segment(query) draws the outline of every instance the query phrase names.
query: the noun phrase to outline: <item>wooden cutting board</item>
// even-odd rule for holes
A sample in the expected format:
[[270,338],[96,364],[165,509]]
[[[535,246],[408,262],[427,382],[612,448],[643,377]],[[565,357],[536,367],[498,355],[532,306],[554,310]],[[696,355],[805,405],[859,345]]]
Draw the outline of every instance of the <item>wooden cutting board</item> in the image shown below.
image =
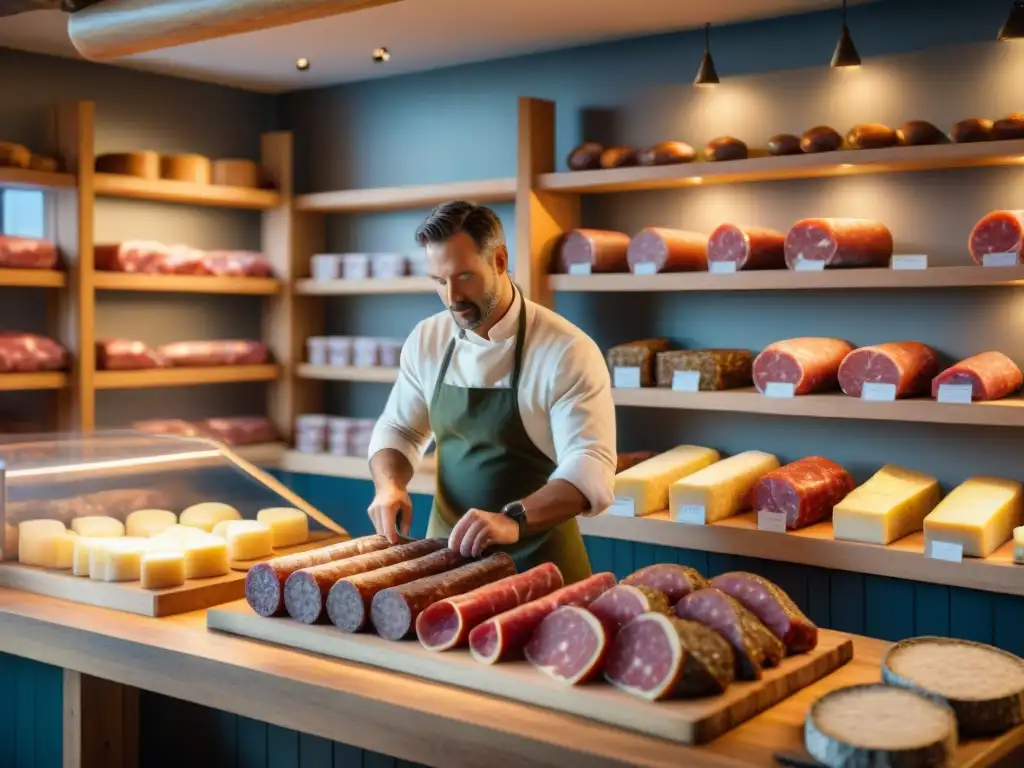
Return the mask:
[[762,681],[733,683],[722,695],[700,699],[648,702],[601,682],[570,688],[539,673],[523,660],[488,666],[476,663],[465,649],[440,653],[424,650],[416,640],[392,642],[371,634],[345,634],[331,625],[305,625],[288,618],[265,618],[255,614],[243,600],[207,611],[208,628],[415,676],[574,715],[683,744],[700,744],[713,739],[847,663],[853,656],[853,640],[839,633],[821,629],[818,646],[813,652],[788,658],[776,669],[766,670]]

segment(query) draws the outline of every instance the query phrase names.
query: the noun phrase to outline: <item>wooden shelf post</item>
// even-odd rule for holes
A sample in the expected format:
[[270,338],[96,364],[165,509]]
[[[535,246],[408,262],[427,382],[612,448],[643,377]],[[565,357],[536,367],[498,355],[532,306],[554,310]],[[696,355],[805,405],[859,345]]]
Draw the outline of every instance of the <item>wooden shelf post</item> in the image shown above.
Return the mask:
[[92,768],[97,765],[106,768],[137,768],[139,759],[139,690],[135,688],[68,669],[63,669],[63,768]]

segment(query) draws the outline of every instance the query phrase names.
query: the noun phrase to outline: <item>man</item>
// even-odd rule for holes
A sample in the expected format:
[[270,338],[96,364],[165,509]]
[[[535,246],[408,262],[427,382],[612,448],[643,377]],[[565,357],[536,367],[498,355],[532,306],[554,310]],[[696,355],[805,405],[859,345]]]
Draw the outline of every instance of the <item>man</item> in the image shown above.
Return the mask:
[[576,520],[579,514],[598,514],[612,504],[615,463],[615,416],[609,374],[600,350],[588,336],[559,315],[524,298],[509,276],[509,257],[500,220],[491,209],[456,200],[436,207],[416,231],[417,244],[425,248],[428,270],[447,309],[417,324],[401,352],[400,374],[373,434],[368,457],[377,493],[368,511],[376,530],[394,542],[409,531],[412,509],[407,487],[432,433],[437,446],[437,484],[426,536],[449,538],[449,547],[471,557],[499,549],[509,552],[521,571],[549,560],[559,566],[568,584],[592,573]]

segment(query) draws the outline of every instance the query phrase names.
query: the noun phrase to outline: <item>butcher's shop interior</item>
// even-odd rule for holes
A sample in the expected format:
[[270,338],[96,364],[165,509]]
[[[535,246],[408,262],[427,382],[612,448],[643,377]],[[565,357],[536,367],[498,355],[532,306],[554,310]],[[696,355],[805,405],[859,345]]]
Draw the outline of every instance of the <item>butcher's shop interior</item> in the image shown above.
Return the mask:
[[489,766],[703,768],[1024,768],[1024,0],[475,0],[0,0],[0,768],[485,768]]

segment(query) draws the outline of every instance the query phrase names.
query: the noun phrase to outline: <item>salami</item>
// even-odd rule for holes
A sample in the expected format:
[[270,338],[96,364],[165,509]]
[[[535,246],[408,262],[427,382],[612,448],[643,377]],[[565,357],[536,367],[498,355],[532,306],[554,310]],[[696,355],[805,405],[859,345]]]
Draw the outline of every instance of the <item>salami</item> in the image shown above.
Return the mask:
[[664,592],[644,586],[629,585],[621,583],[604,592],[588,606],[589,611],[603,624],[609,637],[614,637],[622,627],[637,616],[647,612],[668,613],[670,606],[669,601]]
[[326,600],[331,588],[339,579],[375,570],[424,556],[444,548],[446,544],[446,539],[425,539],[338,560],[327,562],[296,571],[287,577],[284,586],[284,601],[287,612],[291,617],[303,623],[312,624],[326,620]]
[[1021,254],[1024,249],[1024,210],[997,210],[986,215],[974,226],[969,239],[969,248],[972,259],[978,264],[983,264],[985,255],[995,253],[1016,253],[1016,262],[1020,264]]
[[911,397],[927,393],[932,379],[939,371],[939,358],[934,349],[920,342],[912,341],[900,341],[858,348],[852,352],[843,360],[838,372],[838,381],[843,392],[852,397],[861,397],[866,383],[889,384],[895,386],[895,398]]
[[639,274],[645,271],[658,273],[665,272],[701,271],[707,270],[707,236],[698,233],[664,228],[647,227],[634,236],[627,246],[627,259],[630,270]]
[[764,393],[769,382],[794,383],[794,395],[800,395],[835,389],[838,383],[838,371],[843,360],[853,349],[852,345],[841,339],[814,337],[803,337],[776,342],[768,346],[755,358],[752,368],[753,381],[758,391]]
[[707,246],[707,258],[709,263],[734,262],[736,271],[772,269],[783,269],[787,266],[785,254],[785,234],[769,228],[746,226],[725,223],[716,228],[709,238]]
[[465,644],[472,629],[489,618],[552,593],[564,585],[563,577],[557,566],[551,563],[545,563],[525,572],[508,577],[465,593],[436,602],[424,609],[416,619],[416,631],[420,643],[429,650],[442,651]]
[[587,606],[603,592],[615,585],[615,576],[609,572],[602,572],[558,590],[538,599],[499,614],[476,626],[469,634],[469,646],[473,658],[480,663],[491,664],[520,654],[536,628],[544,618],[556,609],[564,605]]
[[560,251],[562,271],[568,273],[573,271],[572,264],[589,265],[589,270],[594,273],[607,272],[627,272],[629,268],[627,257],[627,251],[630,241],[629,236],[623,233],[592,229],[576,229],[568,233],[561,242]]
[[849,218],[812,218],[799,221],[790,229],[785,240],[785,258],[790,269],[801,269],[800,262],[823,262],[826,268],[883,267],[888,266],[894,247],[892,234],[884,224],[873,220]]
[[284,600],[284,586],[288,577],[298,570],[367,553],[386,549],[390,546],[386,536],[374,535],[359,538],[317,549],[276,558],[253,565],[247,573],[245,584],[246,599],[255,612],[266,617],[284,614],[285,609]]
[[970,385],[972,389],[972,400],[983,401],[1000,399],[1019,390],[1024,382],[1020,368],[1007,356],[997,351],[989,351],[965,359],[939,373],[932,381],[932,397],[937,398],[941,384],[956,385]]
[[788,652],[792,654],[808,652],[817,646],[818,632],[816,625],[807,618],[786,592],[769,580],[756,574],[741,572],[728,572],[712,579],[711,586],[731,596],[751,612],[785,645]]
[[786,529],[794,530],[816,523],[831,516],[833,507],[855,488],[854,479],[844,468],[832,460],[818,456],[812,456],[790,463],[765,475],[756,483],[752,492],[755,509],[786,514]]
[[0,234],[0,267],[5,268],[32,269],[54,269],[58,264],[58,254],[56,246],[50,241],[41,239],[11,235]]
[[592,679],[601,672],[608,645],[608,635],[601,621],[585,608],[574,606],[563,606],[556,609],[542,620],[524,649],[524,655],[532,666],[554,679],[569,685],[576,685]]
[[357,632],[365,627],[369,618],[373,598],[381,590],[397,586],[440,573],[465,564],[469,560],[456,551],[445,548],[419,558],[399,563],[372,571],[343,578],[337,581],[330,590],[325,604],[330,621],[345,632]]
[[672,564],[655,564],[636,571],[625,578],[621,583],[627,585],[642,586],[657,590],[665,594],[672,606],[689,593],[708,587],[708,582],[697,570],[687,566]]

